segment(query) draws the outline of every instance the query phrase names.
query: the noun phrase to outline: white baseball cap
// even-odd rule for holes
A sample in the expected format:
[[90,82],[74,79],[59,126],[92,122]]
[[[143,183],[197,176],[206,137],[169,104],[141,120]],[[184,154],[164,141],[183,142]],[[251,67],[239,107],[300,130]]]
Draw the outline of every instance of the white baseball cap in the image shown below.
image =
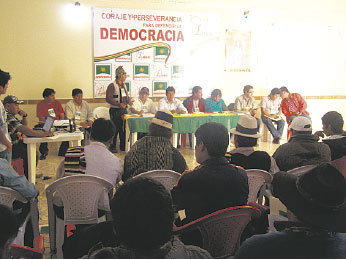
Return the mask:
[[297,116],[299,117],[294,118],[289,128],[290,130],[301,131],[312,131],[312,123],[310,119],[306,117],[302,116]]

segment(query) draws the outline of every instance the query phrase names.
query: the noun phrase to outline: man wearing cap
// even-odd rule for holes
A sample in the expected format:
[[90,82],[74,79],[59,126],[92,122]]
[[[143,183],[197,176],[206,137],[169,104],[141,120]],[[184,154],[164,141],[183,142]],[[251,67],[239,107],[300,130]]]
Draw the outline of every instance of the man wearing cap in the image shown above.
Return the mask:
[[132,114],[136,114],[141,115],[145,113],[154,113],[156,112],[156,108],[154,102],[150,99],[148,98],[149,94],[149,89],[146,87],[142,87],[139,92],[139,98],[136,98],[133,103],[130,107],[129,109]]
[[111,144],[110,149],[113,152],[117,152],[116,147],[116,141],[119,133],[120,145],[120,150],[125,152],[125,127],[123,122],[122,115],[127,114],[127,106],[129,99],[129,95],[128,95],[126,87],[124,83],[126,79],[126,73],[122,66],[119,66],[116,70],[116,78],[115,82],[108,85],[106,92],[106,102],[110,104],[110,117],[116,127],[116,131],[113,139],[113,143]]
[[313,135],[312,134],[312,127],[310,119],[303,116],[299,116],[294,118],[289,128],[292,134],[292,136],[288,142],[278,147],[273,156],[280,170],[286,171],[305,165],[313,165],[318,164],[324,162],[331,162],[331,153],[329,148],[326,144],[318,142],[318,137]]
[[181,173],[185,171],[187,167],[184,158],[177,149],[173,147],[170,140],[172,136],[173,122],[173,116],[167,109],[156,113],[149,126],[148,135],[137,141],[126,155],[124,159],[124,173],[121,180],[125,181],[143,172],[161,169],[172,170]]
[[[261,117],[262,121],[267,127],[274,139],[273,138],[273,143],[278,144],[280,143],[281,136],[282,136],[285,123],[283,119],[282,119],[280,115],[281,113],[281,107],[280,109],[281,104],[280,91],[278,88],[273,88],[268,96],[263,98],[260,103],[261,111]],[[275,128],[274,124],[276,124],[278,128]]]
[[255,151],[254,148],[257,144],[258,140],[261,136],[261,134],[257,132],[257,123],[256,119],[252,116],[248,115],[244,115],[239,118],[236,128],[231,129],[230,133],[234,134],[234,139],[236,148],[226,154],[226,158],[232,163],[236,165],[244,167],[246,169],[261,169],[267,171],[271,173],[275,173],[279,171],[279,169],[274,158],[264,151]]
[[280,97],[282,98],[281,105],[282,113],[286,116],[286,120],[289,125],[292,122],[295,117],[300,116],[305,116],[309,118],[310,118],[309,114],[306,109],[307,108],[307,104],[303,97],[300,94],[296,93],[290,93],[286,86],[284,86],[280,88]]
[[176,224],[185,224],[216,211],[225,208],[236,206],[246,205],[249,191],[248,178],[244,169],[230,164],[224,156],[229,144],[229,135],[226,127],[219,123],[210,122],[202,125],[195,131],[196,139],[195,156],[197,162],[201,165],[192,170],[184,172],[171,192],[174,203],[179,211],[185,214],[180,214],[182,222]]
[[272,182],[273,190],[273,195],[279,199],[287,208],[288,221],[275,221],[274,225],[278,232],[272,232],[261,235],[256,235],[246,240],[237,252],[234,258],[253,259],[334,259],[345,258],[346,254],[346,233],[346,210],[346,182],[344,177],[341,173],[328,163],[323,163],[312,169],[311,168],[299,173],[294,173],[280,172],[275,174]]
[[[23,101],[19,101],[17,97],[9,95],[10,96],[5,97],[4,102],[4,106],[7,112],[7,119],[8,129],[12,142],[12,159],[14,160],[19,158],[23,158],[23,166],[25,175],[28,177],[28,169],[27,148],[27,144],[23,143],[22,134],[33,137],[46,137],[53,136],[53,132],[47,132],[32,130],[28,125],[27,113],[19,108],[19,104],[23,104]],[[20,120],[15,116],[18,115],[22,117],[22,120]]]

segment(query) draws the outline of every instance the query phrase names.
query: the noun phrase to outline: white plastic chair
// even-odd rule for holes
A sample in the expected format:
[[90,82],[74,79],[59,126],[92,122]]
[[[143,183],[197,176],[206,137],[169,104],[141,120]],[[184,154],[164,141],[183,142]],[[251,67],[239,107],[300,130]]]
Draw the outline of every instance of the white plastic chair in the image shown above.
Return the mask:
[[148,171],[135,176],[134,178],[141,177],[145,177],[152,178],[156,180],[165,186],[166,189],[170,191],[177,182],[181,175],[178,173],[174,171],[170,170],[150,170],[152,171]]
[[[77,176],[70,176],[59,179],[54,182],[46,188],[46,192],[48,208],[49,234],[50,240],[50,247],[52,256],[56,255],[59,258],[63,258],[62,249],[64,238],[65,225],[70,224],[92,224],[101,222],[98,216],[99,203],[100,199],[104,198],[104,194],[107,192],[109,201],[113,195],[113,185],[107,181],[101,178],[89,175],[79,175]],[[55,202],[57,198],[61,199],[64,210],[64,220],[57,217],[53,207],[53,198]],[[106,209],[106,217],[109,216],[110,208]]]
[[105,107],[98,107],[94,109],[93,112],[94,119],[103,118],[109,120],[110,120],[109,108]]
[[30,211],[22,225],[19,229],[18,235],[17,236],[13,242],[19,245],[24,245],[24,235],[26,226],[29,220],[31,219],[33,230],[34,237],[40,236],[39,235],[39,227],[38,208],[37,199],[33,199],[29,201],[25,198],[18,192],[10,188],[6,187],[0,186],[0,204],[5,205],[12,209],[13,209],[13,205],[14,201],[18,201],[22,203],[30,203]]
[[306,166],[301,166],[290,170],[288,171],[287,172],[287,173],[296,175],[298,176],[308,171],[309,171],[317,166],[318,165],[304,165]]
[[[259,204],[262,204],[263,199],[263,195],[265,194],[266,183],[271,183],[273,178],[271,174],[266,171],[259,169],[247,169],[246,172],[248,177],[249,191],[248,202],[257,202],[257,199]],[[261,191],[258,197],[258,194],[261,189]]]

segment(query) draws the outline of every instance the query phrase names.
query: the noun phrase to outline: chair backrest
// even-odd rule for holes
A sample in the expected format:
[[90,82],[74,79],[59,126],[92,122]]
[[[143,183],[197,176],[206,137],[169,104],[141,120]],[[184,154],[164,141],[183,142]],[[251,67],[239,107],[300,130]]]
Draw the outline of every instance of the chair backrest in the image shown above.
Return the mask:
[[315,165],[304,165],[306,166],[301,166],[290,170],[286,172],[288,173],[296,175],[298,175],[298,176],[304,173],[309,171],[315,167],[317,166]]
[[98,107],[94,109],[93,112],[94,119],[103,118],[109,120],[110,120],[109,108],[105,107]]
[[332,165],[342,173],[345,178],[346,178],[346,156],[344,156],[331,162],[331,166]]
[[10,188],[6,187],[0,186],[0,203],[1,205],[5,205],[12,209],[13,205],[13,203],[15,200],[19,201],[23,203],[27,203],[29,201],[21,195],[21,194],[14,190]]
[[135,178],[138,177],[145,177],[152,178],[156,180],[162,184],[167,188],[165,189],[171,190],[173,187],[177,182],[181,175],[178,173],[174,171],[170,170],[150,170],[152,171],[148,171],[135,176]]
[[65,224],[87,224],[98,223],[98,202],[105,192],[109,193],[109,191],[113,189],[113,185],[107,181],[101,178],[89,175],[80,175],[76,176],[71,176],[58,179],[46,188],[46,194],[47,198],[49,219],[54,216],[53,203],[53,197],[56,196],[62,199],[64,210],[64,220]]
[[266,171],[258,169],[247,169],[246,172],[248,177],[249,191],[248,202],[256,202],[259,197],[263,195],[264,194],[259,194],[259,192],[263,186],[264,187],[266,183],[271,183],[273,178],[271,174]]
[[174,228],[174,233],[182,236],[190,232],[199,231],[202,237],[202,248],[206,249],[214,258],[224,258],[233,256],[240,245],[241,236],[245,228],[252,219],[258,218],[261,214],[260,210],[254,207],[248,206],[239,206],[237,207],[233,207],[220,210],[198,219],[183,226]]
[[44,245],[44,240],[43,236],[39,235],[40,236],[35,237],[33,243],[33,248],[25,246],[14,244],[13,243],[11,247],[9,250],[9,257],[12,259],[42,259],[45,250]]
[[230,111],[234,111],[235,103],[230,103],[228,106],[228,110]]

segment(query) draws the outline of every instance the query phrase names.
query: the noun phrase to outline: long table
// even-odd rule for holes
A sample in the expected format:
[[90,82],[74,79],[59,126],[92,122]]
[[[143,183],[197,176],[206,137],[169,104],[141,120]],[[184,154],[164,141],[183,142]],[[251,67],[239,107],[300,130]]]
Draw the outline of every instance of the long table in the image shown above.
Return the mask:
[[[224,113],[213,113],[193,114],[173,115],[173,143],[175,146],[178,133],[194,133],[199,127],[201,125],[208,122],[217,122],[223,124],[229,131],[231,128],[235,128],[239,118],[242,115],[234,112],[230,112]],[[149,125],[154,115],[146,115],[142,117],[131,115],[125,115],[124,119],[126,120],[126,151],[129,151],[130,147],[137,139],[137,132],[147,133]],[[130,138],[130,132],[131,134],[131,141]]]
[[48,142],[56,142],[69,141],[71,147],[81,145],[81,140],[83,140],[84,136],[85,135],[81,132],[67,133],[61,132],[63,133],[57,132],[55,132],[53,137],[46,137],[42,138],[36,137],[25,137],[23,138],[23,142],[27,144],[28,164],[28,180],[33,183],[35,184],[36,178],[36,145],[37,143]]

